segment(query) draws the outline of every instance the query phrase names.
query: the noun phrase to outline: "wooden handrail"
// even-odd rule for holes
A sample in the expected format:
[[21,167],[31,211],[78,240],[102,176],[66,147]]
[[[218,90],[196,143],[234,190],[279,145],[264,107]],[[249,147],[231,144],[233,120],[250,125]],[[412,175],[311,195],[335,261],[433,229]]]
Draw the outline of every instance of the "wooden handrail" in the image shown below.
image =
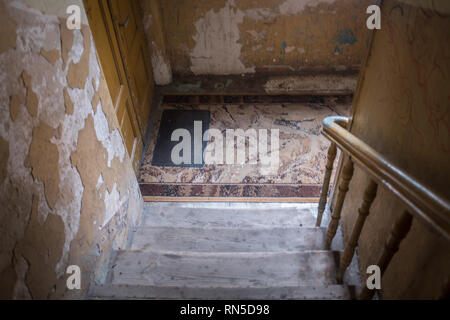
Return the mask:
[[349,122],[348,118],[344,117],[331,116],[323,119],[323,129],[322,134],[339,147],[339,148],[350,156],[352,160],[364,168],[372,177],[376,182],[384,186],[400,199],[409,209],[408,211],[450,241],[450,203],[428,188],[404,171],[394,165],[387,160],[379,153],[350,132],[345,128]]

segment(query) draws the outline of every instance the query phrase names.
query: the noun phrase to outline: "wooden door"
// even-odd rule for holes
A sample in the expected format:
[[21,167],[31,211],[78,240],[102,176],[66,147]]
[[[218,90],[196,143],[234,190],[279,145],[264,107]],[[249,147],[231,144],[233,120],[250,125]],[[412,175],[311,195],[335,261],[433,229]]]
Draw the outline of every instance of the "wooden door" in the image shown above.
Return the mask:
[[146,38],[143,27],[143,19],[141,9],[138,0],[108,0],[111,11],[112,18],[118,38],[119,46],[123,59],[125,69],[128,79],[131,95],[135,108],[142,135],[144,135],[148,121],[149,112],[150,98],[153,94],[154,85],[149,52],[147,46]]
[[134,0],[83,0],[102,69],[109,89],[124,142],[133,164],[137,175],[143,148],[143,139],[147,125],[154,85],[150,62],[146,45],[138,1]]

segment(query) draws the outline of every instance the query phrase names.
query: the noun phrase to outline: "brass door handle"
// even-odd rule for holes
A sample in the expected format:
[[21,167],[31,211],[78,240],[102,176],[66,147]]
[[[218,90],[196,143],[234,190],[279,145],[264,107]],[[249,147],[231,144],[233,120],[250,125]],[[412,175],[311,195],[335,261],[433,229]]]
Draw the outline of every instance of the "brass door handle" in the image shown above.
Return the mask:
[[130,16],[127,16],[126,20],[122,23],[119,23],[119,27],[127,27],[128,23],[129,25]]

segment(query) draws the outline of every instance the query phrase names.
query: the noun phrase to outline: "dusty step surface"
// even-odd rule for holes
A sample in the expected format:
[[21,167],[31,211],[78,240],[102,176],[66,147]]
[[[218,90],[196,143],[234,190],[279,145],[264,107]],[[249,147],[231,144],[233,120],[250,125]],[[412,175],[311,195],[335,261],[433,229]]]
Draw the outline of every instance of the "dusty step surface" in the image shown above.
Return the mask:
[[[258,203],[145,203],[143,225],[134,231],[130,249],[116,252],[104,286],[93,285],[88,296],[92,299],[252,299],[258,300],[271,299],[349,299],[353,296],[348,286],[336,284],[336,264],[337,252],[323,251],[327,228],[314,228],[318,204]],[[341,250],[341,240],[333,241],[333,250]]]
[[240,253],[223,253],[159,252],[119,251],[116,257],[115,264],[111,271],[111,284],[126,285],[167,286],[212,287],[222,286],[233,287],[310,286],[317,286],[335,284],[336,280],[334,257],[332,251],[308,251],[296,253],[282,252],[266,253],[254,253],[250,252]]
[[238,300],[242,299],[249,300],[265,300],[288,299],[296,300],[307,299],[329,299],[334,300],[347,299],[351,299],[349,287],[342,285],[306,286],[245,288],[216,287],[208,288],[182,287],[176,286],[153,286],[131,285],[106,285],[91,287],[90,294],[94,299],[178,299],[186,299],[217,300],[221,299],[232,300]]
[[205,208],[161,207],[152,207],[151,210],[147,208],[144,212],[144,217],[143,226],[148,227],[210,227],[247,228],[282,227],[313,227],[315,224],[315,211],[308,209],[287,208],[285,209],[269,209],[265,210],[259,209],[225,209]]
[[134,233],[131,250],[138,251],[180,251],[203,252],[274,252],[279,251],[284,252],[288,251],[319,250],[323,249],[325,245],[326,233],[326,228],[315,228],[309,227],[301,228],[297,227],[257,228],[228,228],[206,227],[202,228],[198,227],[190,228],[168,227],[141,227]]

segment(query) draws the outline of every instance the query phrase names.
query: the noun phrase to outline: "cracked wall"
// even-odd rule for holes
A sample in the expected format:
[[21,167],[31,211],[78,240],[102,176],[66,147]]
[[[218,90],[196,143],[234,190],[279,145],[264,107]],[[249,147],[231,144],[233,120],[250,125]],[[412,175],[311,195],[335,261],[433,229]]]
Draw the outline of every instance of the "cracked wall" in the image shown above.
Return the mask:
[[370,32],[366,26],[366,10],[369,5],[379,2],[368,0],[240,0],[207,0],[192,1],[168,0],[160,2],[164,29],[166,33],[167,51],[173,72],[179,74],[216,74],[220,75],[267,72],[274,73],[300,71],[337,71],[358,69],[368,49]]
[[[120,133],[114,110],[98,59],[89,27],[84,23],[81,30],[68,31],[58,10],[52,11],[51,1],[18,1],[0,0],[0,13],[4,26],[0,31],[0,78],[2,85],[0,92],[0,245],[0,298],[33,299],[83,298],[90,282],[103,283],[111,252],[127,246],[128,230],[139,223],[143,203],[136,179]],[[66,267],[73,264],[80,266],[82,271],[82,290],[68,291],[66,287]],[[82,6],[81,1],[70,2]]]
[[[450,200],[449,178],[450,174],[450,108],[449,104],[450,48],[450,25],[448,0],[440,0],[433,3],[426,1],[384,0],[382,10],[382,29],[376,32],[365,73],[354,103],[352,133],[367,143],[390,161],[446,200]],[[400,245],[400,248],[382,278],[383,297],[387,299],[438,299],[448,288],[450,277],[450,259],[449,242],[432,230],[421,220],[414,218],[410,232]],[[366,275],[366,266],[377,263],[394,223],[407,207],[387,189],[380,187],[362,231],[358,251],[361,274]],[[349,238],[358,214],[357,208],[361,207],[364,191],[369,182],[368,175],[357,166],[343,207],[342,218],[345,239]]]

